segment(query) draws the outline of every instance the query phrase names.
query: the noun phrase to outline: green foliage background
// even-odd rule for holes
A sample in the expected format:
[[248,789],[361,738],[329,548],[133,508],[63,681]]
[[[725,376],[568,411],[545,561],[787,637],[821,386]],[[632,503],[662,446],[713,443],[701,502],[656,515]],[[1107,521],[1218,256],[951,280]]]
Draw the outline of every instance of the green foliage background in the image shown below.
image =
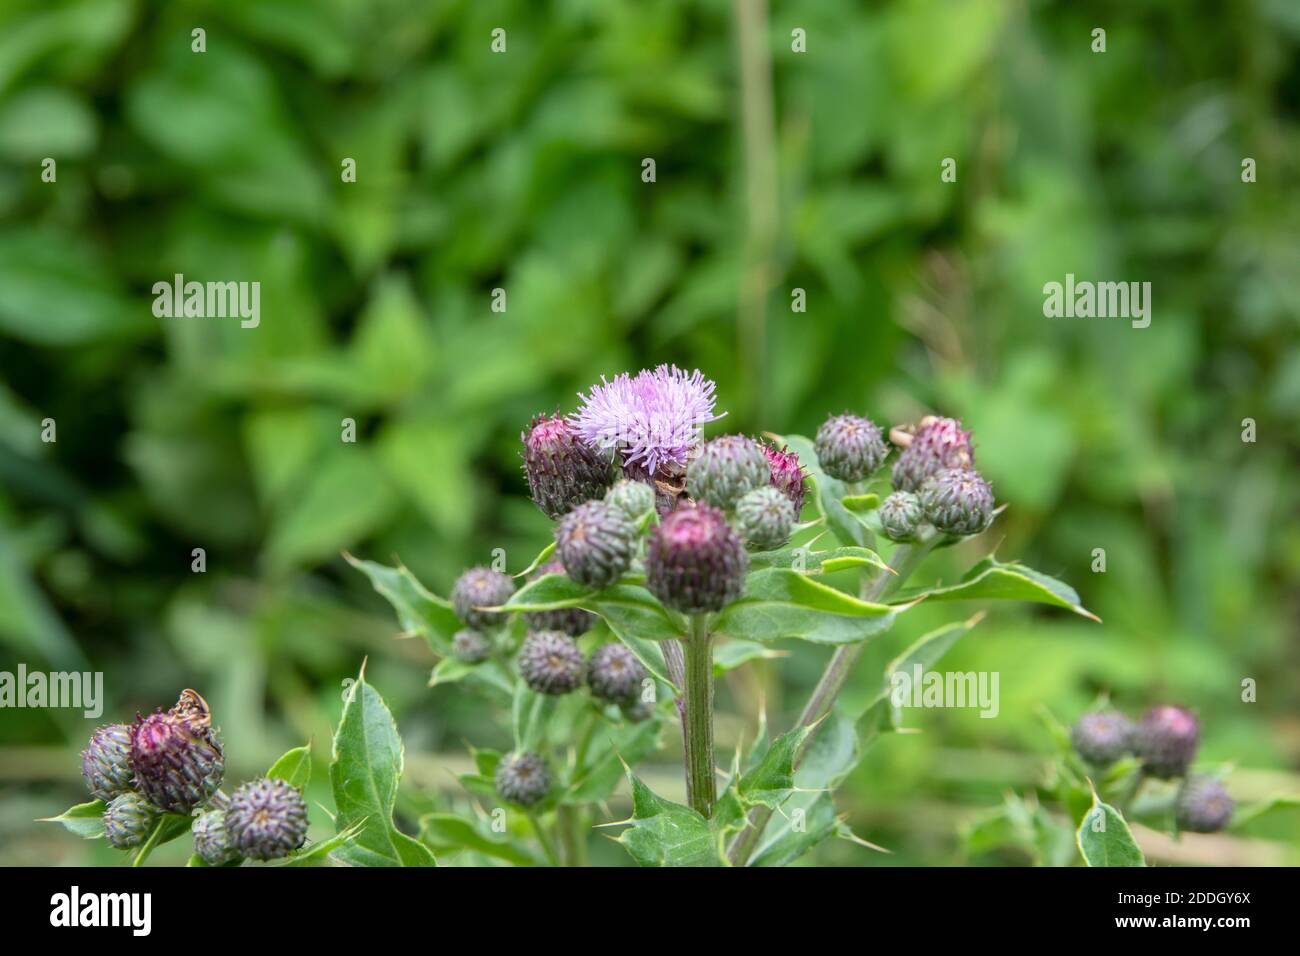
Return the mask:
[[[518,569],[545,543],[549,524],[525,497],[517,435],[535,411],[572,407],[575,392],[602,376],[670,360],[716,377],[725,429],[810,434],[827,412],[852,408],[889,423],[948,412],[976,430],[980,465],[1010,508],[995,528],[1000,552],[1072,582],[1106,624],[1026,608],[997,606],[946,666],[1001,672],[1000,718],[930,710],[910,718],[925,733],[884,739],[848,781],[841,803],[857,833],[896,852],[887,858],[838,840],[818,850],[817,863],[1017,862],[1015,855],[967,856],[958,837],[965,822],[1038,779],[1049,748],[1036,708],[1070,721],[1103,690],[1131,712],[1167,700],[1201,712],[1207,762],[1237,761],[1234,790],[1248,799],[1300,788],[1300,587],[1300,243],[1300,14],[1289,0],[1205,6],[1176,0],[1088,5],[1004,0],[774,0],[770,12],[775,152],[758,157],[740,122],[743,93],[731,3],[461,0],[8,1],[0,23],[0,665],[104,670],[107,721],[169,703],[188,685],[207,695],[225,735],[234,782],[311,737],[321,761],[360,657],[398,716],[408,750],[402,813],[442,807],[468,760],[463,742],[502,743],[475,700],[456,687],[425,689],[431,658],[419,642],[394,640],[391,614],[339,552],[403,562],[444,593],[460,569],[502,547]],[[31,823],[81,798],[76,754],[92,726],[77,711],[0,711],[0,863],[118,862],[113,851]],[[720,693],[722,750],[751,729],[761,701],[784,730],[827,652],[793,645],[788,658],[747,664]],[[153,318],[150,287],[172,277],[261,281],[262,324]],[[1042,317],[1042,285],[1066,276],[1152,282],[1153,323]],[[1243,837],[1185,849],[1190,862],[1299,863],[1300,816],[1280,813]],[[776,163],[777,230],[770,246],[755,240],[745,164]],[[946,613],[920,608],[868,654],[878,665]],[[676,740],[666,734],[655,789],[680,799]],[[740,305],[743,280],[768,279],[767,319]],[[594,839],[597,862],[626,862],[617,846]],[[508,53],[489,52],[492,28],[507,29]],[[790,312],[790,288],[807,290],[807,313]],[[40,182],[42,158],[57,159],[57,184]],[[1258,183],[1240,182],[1244,156],[1258,161]],[[357,160],[357,183],[339,181],[343,156]],[[957,159],[957,183],[939,181],[942,158]],[[339,441],[343,417],[358,422],[357,444]],[[792,28],[807,30],[808,53],[790,52]],[[489,310],[492,288],[507,289],[508,312]],[[190,52],[193,27],[207,29],[207,53]],[[207,573],[190,573],[194,547],[207,549]],[[1258,703],[1240,702],[1245,677],[1258,680]],[[657,182],[641,182],[641,158],[657,159]],[[952,575],[957,556],[932,561],[932,576]],[[870,660],[850,692],[872,693]],[[57,444],[39,440],[45,417],[57,421]],[[1090,51],[1095,26],[1107,29],[1107,52]],[[1091,572],[1093,548],[1106,549],[1106,573]],[[1258,441],[1242,443],[1245,417],[1257,421]]]

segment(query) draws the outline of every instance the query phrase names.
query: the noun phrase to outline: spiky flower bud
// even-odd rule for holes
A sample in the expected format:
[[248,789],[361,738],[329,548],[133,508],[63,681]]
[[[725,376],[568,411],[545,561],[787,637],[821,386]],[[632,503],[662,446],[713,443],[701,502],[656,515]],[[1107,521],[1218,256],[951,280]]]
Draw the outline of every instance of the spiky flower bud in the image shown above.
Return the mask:
[[656,507],[656,489],[647,482],[624,479],[619,479],[603,497],[606,503],[620,510],[629,520],[638,521]]
[[789,539],[795,518],[793,506],[788,498],[773,486],[765,486],[749,491],[738,500],[735,515],[737,527],[745,541],[755,550],[770,550],[782,547]]
[[865,480],[881,465],[888,453],[880,428],[869,419],[848,414],[829,417],[818,430],[814,445],[819,463],[826,474],[841,481],[854,482]]
[[476,566],[463,572],[453,586],[450,596],[456,615],[470,628],[480,630],[492,630],[505,624],[508,617],[506,613],[485,611],[480,608],[499,606],[508,602],[514,591],[513,581],[505,574],[485,566]]
[[137,792],[128,791],[115,797],[108,803],[102,818],[107,842],[116,849],[128,849],[142,844],[151,832],[159,814],[159,810]]
[[950,418],[926,418],[917,429],[895,463],[892,472],[892,483],[896,490],[918,492],[930,477],[945,469],[974,469],[974,456],[970,431],[962,431],[960,422]]
[[537,692],[550,695],[563,695],[576,690],[583,682],[586,670],[586,662],[575,640],[562,632],[554,631],[530,632],[525,638],[518,657],[519,672],[527,685]]
[[1099,711],[1082,715],[1071,729],[1070,736],[1073,747],[1086,762],[1104,768],[1118,760],[1131,750],[1133,743],[1134,725],[1125,715],[1111,711]]
[[1189,777],[1181,784],[1175,803],[1175,815],[1178,828],[1184,831],[1200,833],[1210,833],[1220,831],[1228,825],[1234,810],[1234,802],[1218,778],[1202,775]]
[[574,580],[590,587],[601,588],[614,584],[630,566],[636,543],[636,528],[622,511],[602,501],[592,501],[579,506],[561,519],[555,533],[558,552],[568,575]]
[[681,507],[665,517],[650,535],[646,560],[647,588],[666,606],[685,613],[716,612],[740,595],[749,561],[739,536],[728,525],[722,512],[706,504]]
[[588,672],[588,681],[593,695],[602,700],[618,704],[632,704],[640,694],[642,683],[648,675],[646,669],[628,647],[620,643],[609,643],[597,648],[592,655]]
[[262,860],[281,858],[304,844],[308,828],[307,806],[300,790],[283,780],[263,778],[242,785],[233,792],[225,816],[225,829],[230,848],[240,856]]
[[544,799],[551,787],[550,773],[542,757],[533,753],[511,754],[503,755],[497,767],[494,780],[497,792],[504,800],[526,807],[534,805]]
[[920,493],[919,498],[927,520],[942,533],[952,535],[972,535],[984,531],[993,520],[994,500],[991,487],[976,471],[949,469],[939,472],[927,480]]
[[1169,779],[1183,775],[1192,763],[1199,741],[1199,727],[1195,716],[1188,710],[1174,706],[1165,705],[1153,708],[1146,713],[1138,726],[1134,739],[1135,752],[1142,760],[1145,771],[1156,778]]
[[778,448],[771,444],[764,442],[760,446],[768,460],[771,484],[785,495],[792,504],[796,521],[801,517],[805,494],[805,475],[797,454],[786,447]]
[[534,419],[526,432],[522,433],[524,468],[533,500],[548,517],[555,519],[567,513],[578,504],[601,497],[612,480],[614,468],[607,456],[593,448],[581,439],[570,422],[563,417],[541,415]]
[[463,629],[456,632],[452,640],[452,653],[455,658],[463,662],[472,664],[481,662],[489,656],[491,649],[491,641],[486,635],[479,631],[471,629]]
[[131,724],[111,724],[98,727],[93,733],[86,747],[81,753],[83,778],[90,794],[97,799],[106,801],[133,788],[134,775],[130,760]]
[[200,813],[195,817],[192,826],[193,845],[196,854],[211,866],[219,866],[237,859],[239,855],[230,845],[225,823],[225,810],[209,810]]
[[885,498],[877,512],[882,529],[887,537],[894,541],[899,542],[914,540],[920,527],[925,521],[925,514],[918,496],[908,492],[894,492]]
[[176,705],[165,713],[161,711],[139,719],[132,729],[131,761],[138,790],[156,807],[172,812],[187,813],[208,800],[219,788],[224,771],[224,753],[206,701],[193,690],[187,689],[181,695]]
[[[597,620],[597,616],[591,612],[575,607],[536,612],[525,612],[524,618],[529,630],[536,631],[560,631],[575,637],[589,631]],[[530,581],[552,573],[565,574],[564,564],[558,560],[552,560],[543,565],[530,577]]]
[[706,442],[700,449],[697,458],[688,465],[687,488],[689,495],[696,500],[724,510],[731,510],[740,497],[750,490],[770,484],[771,472],[767,457],[757,442],[743,435],[725,435]]

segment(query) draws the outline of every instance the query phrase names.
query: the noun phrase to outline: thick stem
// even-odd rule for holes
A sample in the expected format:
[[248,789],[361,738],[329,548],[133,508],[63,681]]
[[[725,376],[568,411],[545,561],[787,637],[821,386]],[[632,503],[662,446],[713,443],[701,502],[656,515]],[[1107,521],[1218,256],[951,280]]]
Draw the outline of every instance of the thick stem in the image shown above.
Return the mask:
[[713,639],[708,630],[707,615],[697,615],[692,617],[692,632],[685,646],[685,700],[684,725],[689,804],[706,818],[710,817],[716,797],[713,727]]
[[557,810],[557,828],[561,840],[562,858],[565,865],[571,867],[581,867],[586,865],[586,838],[585,813],[581,808],[570,805],[561,805]]

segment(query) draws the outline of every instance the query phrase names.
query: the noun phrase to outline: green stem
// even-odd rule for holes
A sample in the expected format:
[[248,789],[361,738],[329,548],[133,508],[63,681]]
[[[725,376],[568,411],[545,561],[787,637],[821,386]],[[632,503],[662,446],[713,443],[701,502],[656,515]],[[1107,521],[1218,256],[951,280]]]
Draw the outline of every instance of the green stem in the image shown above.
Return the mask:
[[1140,767],[1134,773],[1132,780],[1119,802],[1119,810],[1127,821],[1129,817],[1131,806],[1136,799],[1146,779],[1146,774],[1144,768]]
[[137,853],[132,862],[131,867],[141,867],[158,844],[162,831],[167,820],[167,814],[160,816],[146,841]]
[[581,867],[586,865],[586,847],[584,818],[585,814],[581,808],[570,805],[561,805],[557,810],[557,830],[559,831],[564,862],[566,866]]
[[685,706],[683,715],[686,750],[687,787],[690,806],[706,818],[710,817],[716,798],[713,723],[713,639],[708,629],[707,615],[696,615],[692,617],[690,638],[685,644]]
[[532,827],[549,865],[553,867],[560,866],[559,858],[553,841],[546,831],[537,815],[531,812],[527,814]]

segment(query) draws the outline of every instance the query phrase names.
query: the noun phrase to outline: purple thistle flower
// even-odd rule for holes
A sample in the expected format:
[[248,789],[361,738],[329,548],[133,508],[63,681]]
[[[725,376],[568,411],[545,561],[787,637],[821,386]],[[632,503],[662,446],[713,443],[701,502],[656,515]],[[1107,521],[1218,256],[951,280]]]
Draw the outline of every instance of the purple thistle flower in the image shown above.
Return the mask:
[[621,450],[624,468],[642,475],[653,476],[666,466],[679,472],[687,464],[688,452],[698,443],[701,426],[724,416],[713,414],[715,383],[696,370],[688,374],[675,366],[661,365],[653,371],[643,370],[634,377],[624,373],[591,388],[589,395],[580,395],[581,407],[571,418],[580,438],[589,445],[602,451]]

